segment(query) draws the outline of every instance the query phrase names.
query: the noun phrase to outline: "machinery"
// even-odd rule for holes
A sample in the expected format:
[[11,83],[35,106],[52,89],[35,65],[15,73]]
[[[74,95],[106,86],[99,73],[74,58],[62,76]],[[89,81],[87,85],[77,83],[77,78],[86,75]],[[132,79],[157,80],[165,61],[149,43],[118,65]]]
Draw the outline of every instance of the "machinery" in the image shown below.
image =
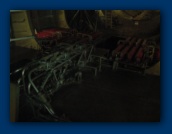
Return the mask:
[[117,44],[117,47],[113,50],[112,54],[112,58],[114,59],[119,58],[118,61],[120,65],[121,68],[127,69],[131,70],[136,71],[142,70],[143,72],[153,64],[159,60],[160,60],[159,58],[155,60],[154,61],[155,54],[155,50],[158,46],[156,42],[151,40],[138,38],[134,38],[128,37],[130,38],[126,38],[126,40],[119,40]]
[[[9,75],[13,76],[17,73],[19,74],[19,78],[17,82],[22,93],[26,95],[31,103],[32,103],[33,109],[35,116],[43,116],[40,118],[47,118],[52,121],[66,121],[57,115],[53,109],[53,106],[51,106],[51,97],[58,89],[64,85],[72,83],[81,81],[82,77],[82,68],[89,67],[85,65],[89,62],[89,60],[93,46],[93,44],[90,44],[93,38],[89,35],[73,32],[75,31],[67,31],[59,33],[61,37],[60,39],[56,31],[53,33],[46,35],[49,31],[43,33],[45,34],[40,33],[37,35],[41,48],[40,52],[37,57],[23,67],[16,70]],[[49,116],[44,117],[45,111],[48,112]]]
[[[150,67],[154,64],[160,60],[160,51],[159,42],[150,39],[145,37],[146,38],[137,37],[135,33],[130,37],[126,34],[119,38],[113,33],[100,31],[97,30],[97,27],[103,23],[98,23],[100,18],[96,14],[91,16],[90,14],[94,13],[94,11],[77,11],[66,11],[66,20],[72,20],[68,23],[72,29],[68,28],[56,28],[38,29],[38,33],[36,29],[34,29],[35,33],[34,36],[30,36],[29,38],[35,39],[38,44],[39,44],[40,48],[37,54],[33,59],[23,66],[21,66],[14,70],[10,72],[11,81],[14,78],[20,90],[20,96],[24,95],[30,104],[34,117],[40,120],[53,121],[71,121],[64,114],[60,114],[55,110],[53,105],[51,104],[52,100],[52,96],[62,87],[74,83],[78,83],[82,81],[83,71],[85,69],[90,69],[94,71],[94,75],[96,76],[98,71],[103,71],[103,66],[109,67],[113,70],[124,69],[126,70],[144,73],[146,69]],[[103,44],[104,46],[108,46],[107,39],[112,38],[112,42],[111,47],[100,47],[100,44]],[[112,29],[112,13],[110,10],[110,22],[110,26]],[[35,24],[35,28],[39,28],[38,27],[37,21],[33,19],[33,24]],[[31,15],[36,15],[33,10]],[[13,21],[17,21],[14,15]],[[77,24],[80,25],[76,31]],[[88,28],[84,28],[86,24]],[[136,29],[135,25],[131,25]],[[9,41],[16,41],[16,39],[12,39],[14,40]],[[96,16],[96,19],[93,17]]]

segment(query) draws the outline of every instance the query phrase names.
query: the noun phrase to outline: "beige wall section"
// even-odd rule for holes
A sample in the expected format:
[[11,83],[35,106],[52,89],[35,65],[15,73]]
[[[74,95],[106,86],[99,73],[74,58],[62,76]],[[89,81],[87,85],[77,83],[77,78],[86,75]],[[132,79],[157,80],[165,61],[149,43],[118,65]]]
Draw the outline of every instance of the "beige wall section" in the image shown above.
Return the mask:
[[99,14],[99,17],[104,17],[104,15],[102,11],[103,10],[97,10]]
[[[32,36],[33,35],[32,30],[30,25],[28,16],[27,11],[21,11],[17,12],[11,12],[11,23],[13,24],[11,24],[14,37],[15,38],[30,36]],[[40,48],[35,39],[26,39],[28,40],[23,40],[17,41],[15,42],[16,46],[19,46],[27,48],[38,49]]]
[[57,10],[56,13],[56,17],[55,15],[56,19],[56,24],[57,24],[59,28],[69,28],[69,27],[66,21],[65,14],[64,10]]
[[[119,16],[126,19],[130,20],[134,19],[135,20],[141,20],[151,11],[147,10],[143,10],[142,9],[142,13],[139,15],[135,17],[134,18],[128,15],[123,12],[121,11],[123,10],[114,10],[112,11],[113,13],[113,17]],[[141,10],[127,10],[127,12],[130,12],[128,13],[133,14],[133,17],[135,13],[136,15],[136,12],[134,11],[141,11]]]
[[160,77],[160,62],[159,62],[153,66],[145,71],[146,75],[147,74],[159,75]]

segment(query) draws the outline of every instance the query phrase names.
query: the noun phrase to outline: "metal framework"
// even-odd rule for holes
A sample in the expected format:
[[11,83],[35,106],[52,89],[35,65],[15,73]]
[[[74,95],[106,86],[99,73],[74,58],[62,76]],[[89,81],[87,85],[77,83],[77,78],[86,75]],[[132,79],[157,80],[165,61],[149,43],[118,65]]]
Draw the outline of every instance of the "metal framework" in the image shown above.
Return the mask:
[[[86,66],[89,61],[91,53],[93,48],[93,44],[91,44],[92,37],[88,35],[80,33],[73,33],[69,32],[63,33],[63,38],[57,38],[57,36],[48,38],[39,38],[39,44],[41,48],[46,47],[43,45],[50,45],[51,41],[56,39],[56,43],[52,46],[50,48],[48,53],[45,53],[46,49],[42,49],[42,54],[41,58],[34,59],[33,61],[29,63],[25,66],[16,70],[9,75],[12,75],[18,73],[22,76],[18,79],[18,84],[21,90],[23,90],[26,95],[32,103],[35,112],[35,116],[42,115],[42,117],[47,118],[54,121],[65,121],[65,119],[58,116],[54,110],[51,104],[51,96],[61,87],[67,84],[74,83],[81,81],[82,77],[82,69],[85,68],[95,69],[97,71],[94,67]],[[44,109],[50,115],[45,117],[43,113],[40,112]],[[75,41],[70,41],[73,39]],[[96,76],[96,71],[95,74]]]
[[[34,110],[35,116],[42,116],[39,118],[45,118],[52,121],[66,121],[65,117],[59,117],[51,104],[51,96],[56,92],[63,86],[69,84],[79,82],[82,80],[82,69],[84,68],[93,69],[96,77],[97,74],[97,70],[101,72],[102,68],[103,62],[107,62],[112,63],[112,69],[117,69],[121,67],[125,68],[127,66],[138,67],[144,69],[147,67],[148,63],[152,58],[154,54],[154,42],[150,42],[146,40],[129,37],[124,40],[119,40],[116,48],[112,51],[110,60],[107,57],[95,54],[95,43],[103,40],[103,38],[97,33],[90,35],[78,32],[73,30],[63,31],[58,31],[53,30],[53,33],[50,31],[40,34],[35,37],[38,41],[39,44],[42,49],[40,52],[41,55],[23,67],[20,68],[9,74],[12,75],[18,73],[20,74],[20,78],[18,80],[18,84],[24,92],[32,104]],[[93,66],[88,63],[94,63],[96,62],[98,63],[98,67]],[[45,116],[45,111],[49,114]]]

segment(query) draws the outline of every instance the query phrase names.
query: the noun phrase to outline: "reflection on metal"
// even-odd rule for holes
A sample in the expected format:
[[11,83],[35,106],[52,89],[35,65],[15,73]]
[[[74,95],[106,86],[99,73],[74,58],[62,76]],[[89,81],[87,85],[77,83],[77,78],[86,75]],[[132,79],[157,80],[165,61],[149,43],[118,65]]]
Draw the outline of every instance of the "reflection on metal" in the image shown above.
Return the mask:
[[26,10],[24,10],[10,10],[10,12],[22,12]]
[[18,38],[10,39],[10,42],[14,41],[18,41],[23,40],[36,38],[33,36],[27,36],[29,37],[24,37]]
[[[28,48],[36,49],[40,49],[34,37],[34,34],[32,30],[32,26],[30,22],[30,17],[29,19],[28,12],[30,11],[22,10],[13,10],[17,12],[10,12],[11,18],[11,31],[13,31],[13,35],[10,40],[10,42],[14,42],[15,40],[15,45],[18,46]],[[20,20],[25,20],[23,21]]]
[[[29,63],[25,66],[9,74],[14,75],[17,73],[20,74],[19,83],[20,90],[24,91],[27,95],[31,104],[33,105],[34,111],[37,111],[34,116],[43,115],[40,109],[48,110],[49,115],[45,115],[48,120],[55,121],[67,121],[63,118],[58,116],[56,112],[51,104],[51,96],[58,90],[63,86],[72,83],[80,82],[82,79],[82,68],[96,69],[95,68],[87,65],[92,51],[93,46],[94,45],[90,44],[92,40],[91,35],[84,34],[80,33],[73,33],[73,31],[62,32],[62,37],[59,41],[57,37],[57,39],[59,42],[52,47],[48,54],[41,51],[41,57],[39,57],[32,62]],[[48,40],[51,41],[51,38]],[[42,47],[42,44],[39,45]],[[73,40],[73,42],[70,41]],[[47,50],[42,50],[45,51]]]
[[69,24],[73,23],[72,22],[78,14],[79,12],[79,10],[77,10],[77,11],[73,17],[70,21]]
[[[57,91],[63,86],[69,84],[78,82],[82,80],[82,76],[83,68],[93,69],[97,76],[97,70],[102,71],[102,67],[104,64],[108,65],[112,68],[114,64],[118,63],[115,70],[120,69],[137,70],[145,71],[152,61],[152,57],[154,56],[154,51],[156,44],[155,42],[149,44],[152,45],[153,49],[146,49],[149,48],[147,39],[130,37],[123,40],[119,40],[116,46],[112,51],[107,50],[102,55],[98,55],[95,51],[96,47],[94,46],[97,44],[105,43],[109,35],[100,33],[101,32],[86,34],[77,32],[76,30],[66,29],[62,30],[55,31],[55,36],[41,36],[42,38],[36,37],[41,48],[41,50],[36,59],[35,59],[24,67],[20,68],[15,71],[10,73],[11,75],[20,74],[20,78],[18,79],[18,83],[20,90],[24,91],[33,107],[35,112],[35,116],[43,115],[46,110],[48,114],[46,118],[52,121],[65,121],[65,119],[59,116],[51,104],[51,98],[54,94]],[[57,13],[58,23],[60,28],[68,27],[67,23],[66,23],[64,10],[58,10]],[[28,28],[29,30],[28,36],[11,39],[10,38],[10,42],[35,38],[31,33],[30,25]],[[85,11],[85,18],[87,22],[93,27],[93,30],[97,30],[97,19],[95,23],[90,21],[90,16]],[[27,22],[26,25],[28,26],[28,21],[26,12],[24,12],[24,19],[25,17]],[[72,20],[74,20],[79,11],[77,11]],[[38,35],[40,33],[35,30],[35,35]],[[110,18],[110,25],[112,22],[112,18]],[[16,37],[17,37],[19,33],[15,33]],[[91,65],[96,64],[96,67]],[[138,15],[141,18],[142,15]],[[131,20],[133,17],[129,17]],[[139,17],[134,17],[136,18],[138,19]],[[150,51],[153,50],[153,53]]]

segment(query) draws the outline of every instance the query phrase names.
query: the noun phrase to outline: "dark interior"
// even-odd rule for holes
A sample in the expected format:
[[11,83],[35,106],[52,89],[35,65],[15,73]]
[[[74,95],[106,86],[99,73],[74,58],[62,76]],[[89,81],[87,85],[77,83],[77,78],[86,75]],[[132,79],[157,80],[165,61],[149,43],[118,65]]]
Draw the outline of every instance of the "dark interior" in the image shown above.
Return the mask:
[[[160,122],[160,18],[160,13],[156,10],[119,10],[122,12],[117,12],[117,10],[87,10],[30,10],[26,11],[11,12],[10,66],[10,83],[16,86],[10,86],[11,100],[14,99],[10,106],[12,111],[13,105],[15,108],[12,112],[11,117],[14,122]],[[26,31],[19,31],[20,26],[29,27]],[[56,69],[57,78],[50,74]],[[68,74],[61,75],[66,68]],[[33,36],[32,39],[24,39],[30,36]],[[113,68],[117,60],[116,70]],[[51,56],[53,58],[46,59],[47,56]],[[51,108],[54,110],[55,114],[51,112]],[[57,35],[52,37],[52,33]],[[24,15],[28,17],[23,19]],[[79,78],[82,73],[82,79]],[[107,18],[110,13],[111,17]],[[47,83],[43,84],[47,79]],[[139,59],[140,55],[143,56]]]

